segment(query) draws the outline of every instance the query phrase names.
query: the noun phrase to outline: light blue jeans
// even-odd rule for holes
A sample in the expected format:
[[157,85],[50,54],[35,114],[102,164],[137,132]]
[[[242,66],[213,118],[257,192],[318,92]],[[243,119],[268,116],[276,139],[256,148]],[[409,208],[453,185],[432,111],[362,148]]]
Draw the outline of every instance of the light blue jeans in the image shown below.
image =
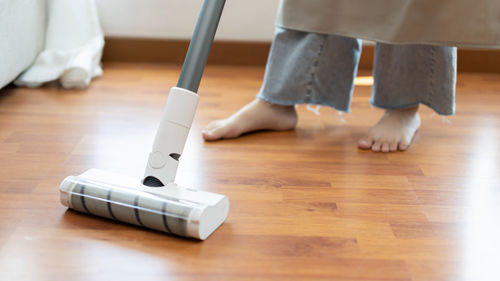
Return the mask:
[[[354,82],[361,53],[361,40],[340,36],[305,32],[286,29],[277,27],[269,55],[262,87],[257,97],[268,102],[281,105],[310,104],[326,105],[342,111],[349,112]],[[424,103],[440,115],[452,115],[455,109],[456,59],[456,48],[425,45],[395,45],[376,43],[373,71],[374,79],[371,102],[374,106],[385,109],[400,109]]]

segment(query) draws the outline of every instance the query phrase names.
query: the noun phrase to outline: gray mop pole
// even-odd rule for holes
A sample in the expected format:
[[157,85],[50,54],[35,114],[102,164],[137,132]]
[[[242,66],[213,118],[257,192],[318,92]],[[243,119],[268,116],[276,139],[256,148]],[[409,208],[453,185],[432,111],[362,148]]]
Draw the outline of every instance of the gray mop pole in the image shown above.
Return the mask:
[[189,90],[195,93],[198,91],[199,86],[204,69],[206,65],[212,44],[224,6],[226,0],[205,0],[202,7],[188,50],[178,82],[177,87]]

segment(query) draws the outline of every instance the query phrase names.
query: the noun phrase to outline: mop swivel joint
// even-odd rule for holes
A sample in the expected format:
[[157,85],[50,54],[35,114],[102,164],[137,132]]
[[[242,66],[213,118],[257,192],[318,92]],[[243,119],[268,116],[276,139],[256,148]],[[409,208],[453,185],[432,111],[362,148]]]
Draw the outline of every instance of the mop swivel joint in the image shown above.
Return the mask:
[[188,90],[177,87],[173,87],[170,91],[167,101],[153,145],[152,151],[149,155],[143,182],[145,185],[154,186],[163,186],[174,181],[177,170],[179,159],[181,156],[195,113],[199,99],[198,95]]

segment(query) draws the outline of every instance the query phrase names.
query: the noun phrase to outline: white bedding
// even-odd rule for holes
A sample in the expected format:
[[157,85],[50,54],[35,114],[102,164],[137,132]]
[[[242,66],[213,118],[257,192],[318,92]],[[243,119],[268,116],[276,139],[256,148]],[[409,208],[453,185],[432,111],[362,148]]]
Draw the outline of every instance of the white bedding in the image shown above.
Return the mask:
[[46,0],[0,0],[0,88],[14,80],[19,74],[33,63],[37,56],[44,46],[46,23]]

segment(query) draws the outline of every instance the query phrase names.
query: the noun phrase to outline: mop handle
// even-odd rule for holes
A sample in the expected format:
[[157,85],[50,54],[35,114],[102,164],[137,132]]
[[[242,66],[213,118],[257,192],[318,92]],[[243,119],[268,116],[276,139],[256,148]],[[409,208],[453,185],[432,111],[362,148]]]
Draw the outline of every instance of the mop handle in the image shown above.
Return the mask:
[[199,86],[204,69],[206,65],[209,54],[212,44],[224,6],[226,0],[205,0],[202,6],[201,10],[187,53],[178,82],[177,87],[189,90],[195,93],[198,91]]

